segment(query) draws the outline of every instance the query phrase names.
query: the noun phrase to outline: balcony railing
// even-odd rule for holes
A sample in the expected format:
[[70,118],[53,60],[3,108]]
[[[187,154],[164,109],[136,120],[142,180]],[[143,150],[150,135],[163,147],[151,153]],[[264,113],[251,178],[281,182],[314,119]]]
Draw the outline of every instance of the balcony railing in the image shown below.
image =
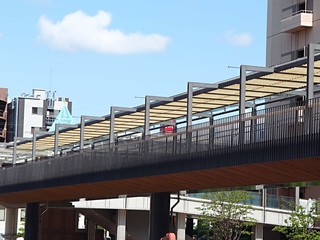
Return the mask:
[[302,10],[291,14],[293,15],[289,17],[282,20],[281,23],[281,31],[284,32],[292,33],[303,30],[303,29],[308,28],[313,26],[313,15],[312,11],[306,10]]

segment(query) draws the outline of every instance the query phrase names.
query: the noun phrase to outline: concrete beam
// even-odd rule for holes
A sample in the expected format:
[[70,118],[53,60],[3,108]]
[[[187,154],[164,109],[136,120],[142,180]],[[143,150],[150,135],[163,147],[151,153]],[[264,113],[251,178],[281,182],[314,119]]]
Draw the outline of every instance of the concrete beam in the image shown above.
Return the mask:
[[17,231],[18,213],[18,208],[6,208],[6,212],[5,217],[6,215],[5,222],[5,233],[2,237],[7,240],[16,240],[18,236],[17,235]]

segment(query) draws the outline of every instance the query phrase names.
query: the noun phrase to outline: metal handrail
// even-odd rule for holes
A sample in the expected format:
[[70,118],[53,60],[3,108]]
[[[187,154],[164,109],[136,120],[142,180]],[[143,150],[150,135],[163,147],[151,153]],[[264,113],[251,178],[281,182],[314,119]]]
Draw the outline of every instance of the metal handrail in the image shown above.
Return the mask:
[[[238,148],[244,145],[260,142],[268,143],[277,140],[289,139],[287,138],[297,139],[297,137],[311,135],[320,132],[320,98],[316,98],[309,101],[288,104],[264,109],[257,111],[255,116],[253,113],[246,113],[240,116],[232,116],[214,121],[212,125],[205,123],[193,125],[191,130],[160,136],[149,138],[145,140],[134,140],[116,145],[110,146],[106,144],[93,150],[89,149],[79,150],[76,152],[95,154],[103,154],[107,158],[112,158],[116,159],[120,157],[127,160],[147,157],[151,159],[163,158],[164,155],[168,157],[177,157],[181,155],[213,151],[224,149]],[[245,129],[241,134],[241,128]]]
[[282,21],[287,20],[289,20],[300,14],[305,13],[313,14],[313,11],[311,10],[299,10],[299,11],[292,13],[291,16],[288,17],[283,19]]
[[311,10],[300,10],[291,14],[293,15],[291,16],[297,15],[303,13],[311,13],[312,15],[313,11]]

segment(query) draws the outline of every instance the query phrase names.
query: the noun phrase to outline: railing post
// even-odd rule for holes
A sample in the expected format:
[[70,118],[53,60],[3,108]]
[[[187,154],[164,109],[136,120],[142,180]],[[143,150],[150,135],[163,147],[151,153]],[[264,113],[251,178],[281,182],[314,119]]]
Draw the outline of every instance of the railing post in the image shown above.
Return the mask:
[[36,159],[36,147],[37,133],[36,131],[33,132],[32,145],[32,161],[35,161]]
[[250,124],[250,143],[255,143],[256,141],[256,129],[257,121],[256,117],[257,115],[257,111],[255,106],[253,106],[252,108],[251,119],[252,117]]
[[58,151],[59,141],[58,143],[59,139],[59,132],[60,124],[56,124],[55,127],[54,142],[54,156],[58,155]]
[[212,115],[209,119],[209,150],[213,150],[214,148],[214,135],[215,129],[216,128],[212,127],[214,123],[214,118]]
[[16,163],[16,155],[17,141],[17,137],[14,137],[14,142],[13,151],[13,155],[12,164],[15,165]]
[[165,148],[165,153],[167,156],[168,150],[168,137],[166,137],[166,140],[165,145],[166,143]]
[[199,142],[198,144],[199,140],[199,136],[197,135],[199,135],[199,131],[197,129],[196,134],[196,147],[195,152],[198,152],[198,146]]
[[177,134],[175,129],[175,135],[173,137],[173,155],[176,155],[177,153]]

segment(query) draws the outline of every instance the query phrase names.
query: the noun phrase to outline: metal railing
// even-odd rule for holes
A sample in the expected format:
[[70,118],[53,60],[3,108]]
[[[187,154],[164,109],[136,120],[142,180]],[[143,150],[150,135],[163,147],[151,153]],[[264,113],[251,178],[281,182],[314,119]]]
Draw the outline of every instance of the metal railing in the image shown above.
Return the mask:
[[311,10],[300,10],[298,11],[297,11],[291,14],[293,15],[290,16],[294,16],[302,13],[307,13],[311,14],[314,12]]
[[146,140],[133,140],[113,145],[107,144],[96,145],[94,149],[90,148],[76,151],[64,151],[69,153],[68,154],[76,152],[98,154],[103,154],[105,158],[117,160],[135,161],[141,159],[146,159],[150,160],[154,159],[177,158],[189,158],[195,155],[210,154],[218,151],[222,151],[226,152],[236,150],[238,151],[245,146],[251,145],[259,143],[266,147],[271,145],[275,141],[288,141],[292,142],[297,141],[299,137],[313,136],[320,133],[320,98],[316,98],[311,100],[302,102],[289,104],[267,108],[257,111],[246,113],[240,116],[232,116],[216,120],[210,126],[208,122],[196,125],[193,125],[191,130],[162,136],[149,138]]
[[279,106],[260,110],[255,113],[252,112],[244,114],[239,118],[239,116],[234,116],[221,119],[214,121],[212,125],[205,123],[197,125],[193,125],[192,130],[153,138],[146,140],[139,140],[129,143],[112,146],[104,145],[102,149],[97,148],[92,152],[106,152],[111,157],[117,159],[135,160],[142,158],[155,159],[173,157],[177,158],[182,156],[196,154],[204,154],[220,150],[226,151],[237,148],[238,150],[244,146],[249,144],[262,143],[266,146],[274,141],[294,141],[303,136],[309,136],[319,133],[320,119],[320,99],[316,98],[309,101],[289,104]]

